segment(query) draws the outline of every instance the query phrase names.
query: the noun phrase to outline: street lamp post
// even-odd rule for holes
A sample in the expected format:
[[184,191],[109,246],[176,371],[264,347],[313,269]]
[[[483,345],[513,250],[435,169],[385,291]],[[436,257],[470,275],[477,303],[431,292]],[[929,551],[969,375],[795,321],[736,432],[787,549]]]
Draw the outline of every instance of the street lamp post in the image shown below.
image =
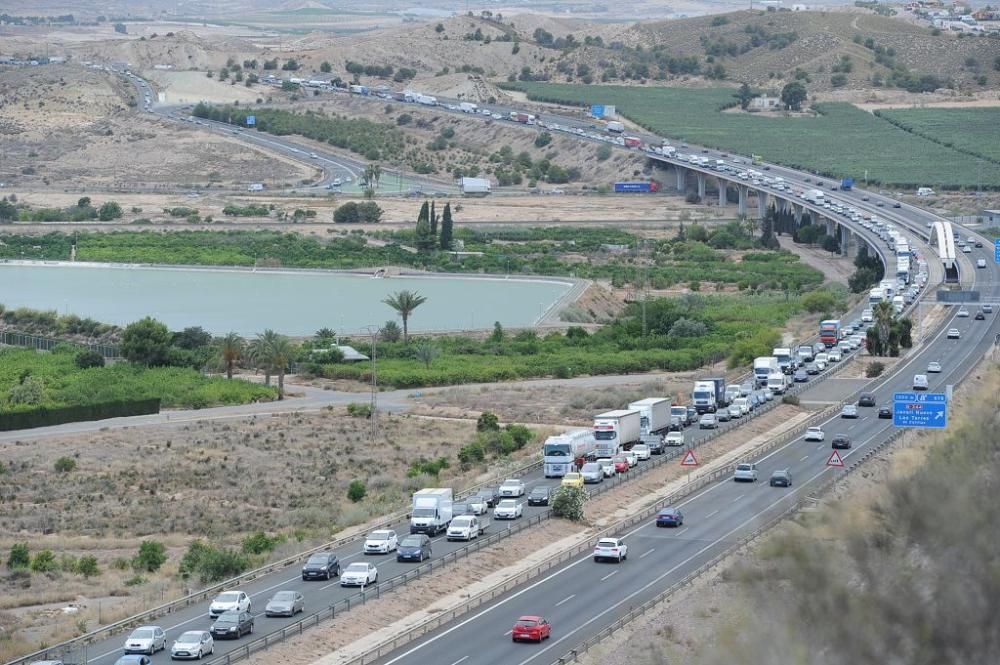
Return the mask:
[[378,326],[371,325],[365,326],[371,338],[371,355],[370,359],[371,375],[370,414],[370,435],[372,446],[376,443],[378,436],[378,422],[377,415],[378,411],[377,396],[378,392],[377,387],[377,365],[376,361],[377,347],[377,338],[380,330]]

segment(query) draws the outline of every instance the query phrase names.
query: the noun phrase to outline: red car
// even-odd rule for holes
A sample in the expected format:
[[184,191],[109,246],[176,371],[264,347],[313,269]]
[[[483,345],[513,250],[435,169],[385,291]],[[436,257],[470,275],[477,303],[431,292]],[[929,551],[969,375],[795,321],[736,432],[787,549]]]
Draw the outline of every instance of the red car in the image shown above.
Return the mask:
[[517,642],[523,640],[535,641],[539,642],[551,636],[551,627],[547,620],[542,617],[530,615],[520,617],[515,624],[512,630],[512,641]]
[[630,467],[628,460],[628,458],[622,455],[617,455],[612,458],[615,468],[616,473],[624,473],[628,471]]

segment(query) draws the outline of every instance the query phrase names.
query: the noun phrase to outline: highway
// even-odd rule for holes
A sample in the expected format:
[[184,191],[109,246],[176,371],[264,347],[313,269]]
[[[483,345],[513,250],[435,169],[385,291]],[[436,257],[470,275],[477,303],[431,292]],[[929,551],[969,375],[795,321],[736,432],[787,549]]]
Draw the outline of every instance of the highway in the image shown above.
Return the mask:
[[[822,425],[827,437],[823,443],[805,442],[801,437],[755,461],[758,466],[761,482],[743,484],[726,479],[679,503],[685,517],[682,529],[657,528],[652,521],[621,535],[628,545],[628,560],[620,564],[596,563],[586,554],[549,574],[491,602],[486,606],[380,660],[381,665],[440,663],[444,665],[548,665],[588,637],[720,553],[742,537],[778,515],[840,470],[825,465],[831,454],[830,440],[835,433],[851,436],[853,448],[840,452],[846,464],[893,433],[892,420],[878,419],[876,408],[859,408],[860,416],[857,420],[834,417]],[[991,346],[999,328],[996,313],[985,322],[953,315],[946,327],[875,388],[878,405],[891,404],[893,392],[910,392],[913,374],[924,373],[929,361],[942,361],[944,372],[929,375],[931,392],[944,392],[946,385],[958,383]],[[514,621],[521,615],[542,615],[552,623],[552,638],[541,645],[513,643],[509,636]],[[1000,299],[996,267],[977,271],[976,285],[992,303]],[[790,469],[794,480],[792,488],[771,488],[767,482],[773,470]],[[947,340],[946,328],[959,328],[961,340]],[[972,256],[993,259],[985,248]]]
[[[630,559],[622,565],[595,564],[585,556],[531,584],[496,600],[481,610],[385,659],[384,663],[508,663],[550,662],[594,631],[722,551],[734,541],[783,510],[835,472],[826,466],[831,435],[842,432],[852,437],[855,446],[843,454],[847,460],[886,438],[892,430],[891,420],[877,420],[875,409],[861,409],[861,418],[850,421],[835,418],[826,425],[827,441],[822,445],[794,442],[758,460],[762,482],[755,485],[738,485],[726,480],[684,501],[685,526],[678,530],[663,530],[647,524],[625,536],[630,546]],[[931,359],[942,362],[945,372],[929,375],[932,391],[959,380],[991,344],[998,329],[995,313],[986,322],[955,318],[948,326],[961,330],[961,340],[946,340],[943,330],[876,389],[880,404],[888,402],[893,391],[909,390],[913,373],[922,373]],[[296,566],[261,577],[239,588],[251,594],[257,621],[255,638],[291,623],[292,619],[264,618],[261,611],[268,598],[280,589],[300,590],[306,598],[306,614],[313,613],[357,592],[340,588],[338,581],[303,582]],[[926,223],[938,218],[913,208],[877,208],[874,201],[861,202],[862,192],[840,192],[835,196],[908,228],[914,235],[927,236]],[[544,614],[554,625],[553,639],[540,647],[510,644],[508,630],[519,614]],[[176,611],[160,621],[170,642],[185,630],[210,628],[206,602]],[[966,276],[990,303],[1000,301],[996,269],[991,258],[992,238],[976,251],[969,257],[986,259],[990,268]],[[124,633],[89,645],[87,663],[112,665],[120,654]],[[413,568],[414,564],[398,564],[393,555],[367,558],[378,566],[380,582]],[[790,468],[795,482],[791,489],[771,489],[766,481],[772,470]],[[337,551],[344,565],[365,558],[357,541]],[[439,538],[434,540],[434,558],[466,546]],[[524,477],[529,488],[559,482],[541,478],[540,469]],[[216,657],[241,646],[240,640],[217,643]],[[689,428],[686,439],[695,445],[709,433]],[[805,175],[789,171],[788,182],[804,184]],[[525,506],[525,520],[548,510]],[[272,141],[254,132],[237,132],[246,139]],[[881,242],[862,229],[853,228],[873,244]],[[168,661],[167,654],[153,656],[154,664]],[[401,535],[408,531],[403,523],[394,526]],[[933,253],[924,255],[930,265],[937,260]],[[510,527],[494,522],[492,530]],[[288,150],[304,151],[299,147],[285,145]],[[628,481],[626,477],[605,483]]]

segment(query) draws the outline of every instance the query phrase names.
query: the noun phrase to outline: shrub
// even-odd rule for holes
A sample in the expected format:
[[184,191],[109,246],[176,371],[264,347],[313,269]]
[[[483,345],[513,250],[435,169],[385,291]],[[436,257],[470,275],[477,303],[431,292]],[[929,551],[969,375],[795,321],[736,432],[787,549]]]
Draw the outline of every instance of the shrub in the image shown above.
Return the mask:
[[140,545],[139,551],[132,561],[132,568],[137,571],[150,572],[156,572],[167,560],[166,548],[161,542],[153,540],[145,540]]
[[32,571],[43,573],[57,571],[58,565],[52,550],[46,549],[38,552],[32,559],[30,567]]
[[105,364],[105,360],[103,355],[96,351],[90,350],[84,350],[76,355],[74,361],[77,367],[81,369],[87,369],[97,367],[103,367]]
[[877,361],[867,363],[865,370],[865,376],[868,378],[875,378],[881,375],[885,369],[884,363]]
[[286,537],[280,534],[273,536],[269,536],[261,530],[246,538],[242,542],[242,551],[247,554],[256,555],[260,555],[272,551],[279,545],[286,541]]
[[70,457],[64,456],[57,459],[54,464],[55,471],[62,473],[68,473],[74,471],[77,465],[75,460]]
[[78,560],[76,566],[76,573],[87,579],[97,576],[101,574],[96,557],[92,555],[85,555]]
[[364,499],[367,494],[367,488],[365,482],[356,478],[350,484],[347,492],[347,496],[353,503],[357,503]]
[[499,431],[499,419],[493,412],[485,411],[478,417],[476,428],[477,432],[482,432]]
[[18,543],[11,546],[7,562],[7,567],[12,570],[28,568],[30,564],[30,557],[29,548],[26,543]]
[[370,418],[372,413],[372,408],[370,404],[354,403],[347,404],[347,411],[350,416],[361,418]]
[[782,403],[797,406],[800,404],[800,400],[798,396],[794,395],[787,394],[782,397]]
[[209,545],[200,540],[195,540],[190,545],[181,562],[180,571],[182,578],[187,579],[196,575],[202,583],[217,581],[230,578],[240,574],[250,567],[250,561],[247,556],[234,550],[216,548]]
[[125,580],[124,585],[127,587],[138,586],[143,584],[147,582],[147,578],[137,574]]
[[560,487],[554,493],[552,499],[552,506],[553,516],[560,517],[573,521],[581,521],[584,516],[584,507],[587,497],[586,493],[582,488],[576,487]]
[[435,460],[427,460],[422,458],[411,463],[410,467],[407,472],[407,477],[414,478],[423,475],[429,475],[436,478],[439,474],[441,470],[449,468],[450,465],[446,457],[440,457]]

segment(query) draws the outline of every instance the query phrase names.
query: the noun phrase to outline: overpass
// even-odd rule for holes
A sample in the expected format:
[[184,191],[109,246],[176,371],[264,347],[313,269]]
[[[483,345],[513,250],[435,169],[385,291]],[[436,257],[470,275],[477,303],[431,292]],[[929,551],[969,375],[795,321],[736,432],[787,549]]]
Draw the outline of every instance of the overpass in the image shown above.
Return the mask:
[[954,232],[950,221],[934,221],[929,240],[930,245],[937,248],[937,253],[946,273],[946,281],[958,282],[958,272],[954,241]]

